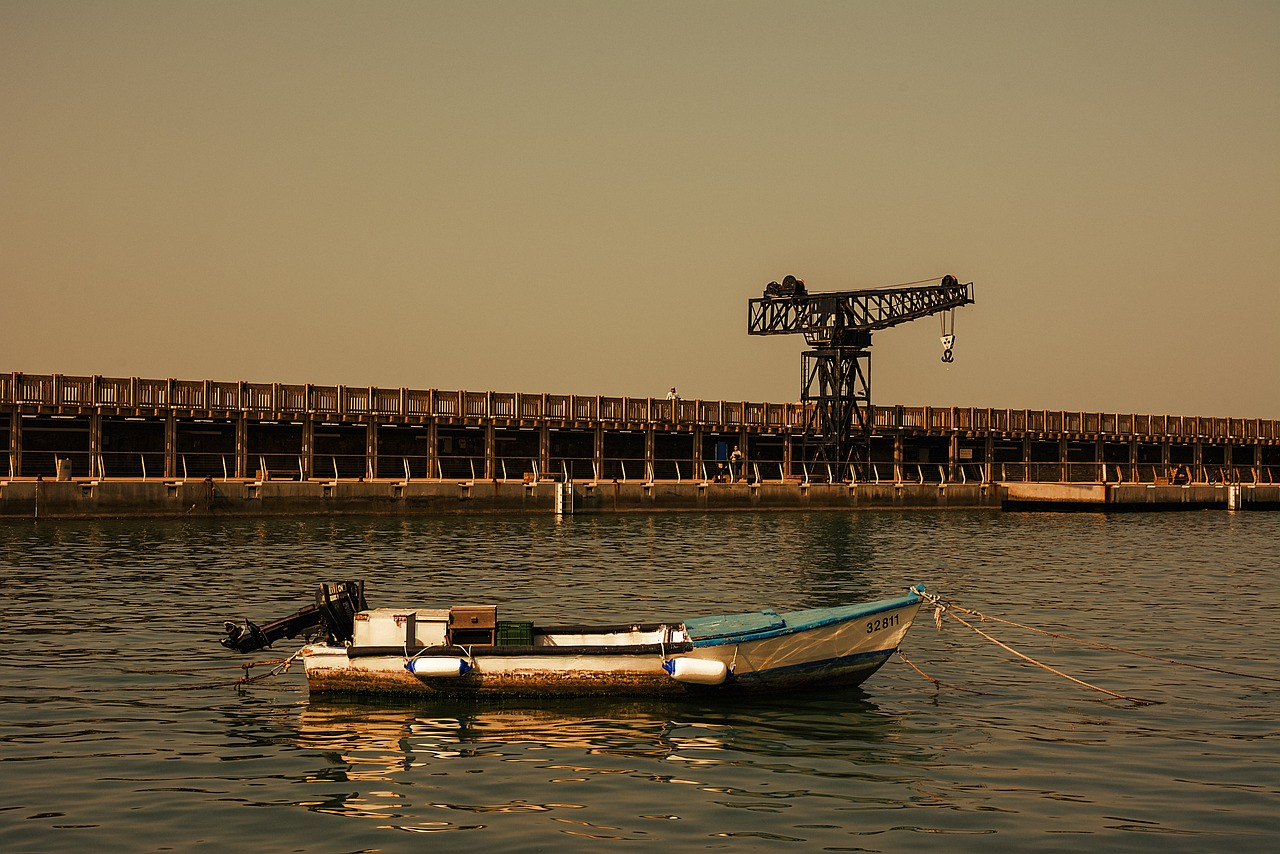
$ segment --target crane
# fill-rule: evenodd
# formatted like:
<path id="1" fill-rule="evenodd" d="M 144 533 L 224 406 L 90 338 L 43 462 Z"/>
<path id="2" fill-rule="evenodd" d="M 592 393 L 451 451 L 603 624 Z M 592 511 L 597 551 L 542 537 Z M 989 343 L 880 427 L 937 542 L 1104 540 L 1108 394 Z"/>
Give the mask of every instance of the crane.
<path id="1" fill-rule="evenodd" d="M 802 401 L 806 411 L 805 438 L 813 437 L 817 445 L 816 459 L 834 463 L 865 462 L 869 454 L 869 440 L 872 427 L 870 353 L 872 332 L 931 315 L 942 314 L 943 362 L 953 361 L 954 309 L 974 302 L 972 283 L 962 284 L 950 274 L 933 284 L 914 283 L 889 288 L 817 293 L 808 293 L 803 280 L 788 274 L 781 283 L 770 282 L 762 297 L 748 300 L 748 335 L 803 334 L 811 349 L 802 353 Z"/>

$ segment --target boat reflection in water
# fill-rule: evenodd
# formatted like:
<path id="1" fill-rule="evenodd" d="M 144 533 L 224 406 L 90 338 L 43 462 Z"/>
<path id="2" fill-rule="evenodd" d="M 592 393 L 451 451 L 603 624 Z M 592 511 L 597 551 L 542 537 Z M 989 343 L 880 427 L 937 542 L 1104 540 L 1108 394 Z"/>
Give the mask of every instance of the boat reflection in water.
<path id="1" fill-rule="evenodd" d="M 302 779 L 325 795 L 297 803 L 313 811 L 378 820 L 403 831 L 430 832 L 479 829 L 494 821 L 493 814 L 555 812 L 559 821 L 577 821 L 566 812 L 597 809 L 601 798 L 636 800 L 632 784 L 637 778 L 667 785 L 644 818 L 672 818 L 687 805 L 691 788 L 720 797 L 735 790 L 728 782 L 745 773 L 823 775 L 846 772 L 851 764 L 891 763 L 899 722 L 879 711 L 859 689 L 849 689 L 797 701 L 774 698 L 753 703 L 749 715 L 735 707 L 633 699 L 568 699 L 547 701 L 373 705 L 366 701 L 312 700 L 300 714 L 297 747 L 322 754 L 328 763 Z M 464 824 L 449 820 L 459 812 L 471 815 Z M 335 794 L 333 783 L 350 790 Z"/>

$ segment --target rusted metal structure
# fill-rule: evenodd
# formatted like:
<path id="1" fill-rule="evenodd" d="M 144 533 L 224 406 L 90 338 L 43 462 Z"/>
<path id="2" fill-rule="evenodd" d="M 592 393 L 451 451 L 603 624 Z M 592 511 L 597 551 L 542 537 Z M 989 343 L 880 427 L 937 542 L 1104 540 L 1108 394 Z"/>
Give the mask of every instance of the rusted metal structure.
<path id="1" fill-rule="evenodd" d="M 851 462 L 870 462 L 870 438 L 874 425 L 871 397 L 871 333 L 947 311 L 954 321 L 954 309 L 973 303 L 972 283 L 960 284 L 953 275 L 944 276 L 935 284 L 808 294 L 803 280 L 789 275 L 781 283 L 773 282 L 766 286 L 763 298 L 748 300 L 748 335 L 803 334 L 810 349 L 802 354 L 801 400 L 806 406 L 805 438 L 814 440 L 817 460 L 842 466 Z M 943 361 L 951 362 L 954 332 L 943 334 Z"/>
<path id="2" fill-rule="evenodd" d="M 869 406 L 869 457 L 861 462 L 813 461 L 804 454 L 804 439 L 813 405 L 464 391 L 0 373 L 0 445 L 9 453 L 0 463 L 0 478 L 175 479 L 337 481 L 390 480 L 665 482 L 726 480 L 721 450 L 738 445 L 746 463 L 733 477 L 773 483 L 963 483 L 1012 481 L 1101 483 L 1280 482 L 1280 420 L 958 407 Z"/>

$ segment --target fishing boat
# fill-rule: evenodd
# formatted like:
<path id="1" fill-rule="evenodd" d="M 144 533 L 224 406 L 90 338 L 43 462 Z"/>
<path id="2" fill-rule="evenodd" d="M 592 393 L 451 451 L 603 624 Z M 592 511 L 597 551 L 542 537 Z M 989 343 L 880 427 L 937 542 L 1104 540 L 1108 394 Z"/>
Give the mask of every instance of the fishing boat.
<path id="1" fill-rule="evenodd" d="M 226 623 L 222 644 L 243 654 L 300 634 L 316 637 L 299 651 L 312 694 L 374 694 L 468 696 L 537 696 L 582 695 L 672 696 L 693 693 L 779 690 L 859 684 L 879 669 L 901 643 L 922 601 L 923 585 L 912 586 L 905 596 L 853 604 L 778 613 L 773 609 L 674 620 L 603 625 L 541 625 L 531 621 L 499 619 L 497 605 L 462 605 L 445 608 L 367 608 L 362 581 L 321 584 L 315 605 L 268 625 Z"/>

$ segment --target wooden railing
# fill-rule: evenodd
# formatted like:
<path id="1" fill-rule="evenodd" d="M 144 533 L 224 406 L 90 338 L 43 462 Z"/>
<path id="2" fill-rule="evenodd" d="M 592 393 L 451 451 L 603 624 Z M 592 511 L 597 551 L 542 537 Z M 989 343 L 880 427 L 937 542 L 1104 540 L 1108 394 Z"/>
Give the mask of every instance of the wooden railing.
<path id="1" fill-rule="evenodd" d="M 146 379 L 0 373 L 0 405 L 35 406 L 77 409 L 118 408 L 291 415 L 374 416 L 515 421 L 547 421 L 597 423 L 661 423 L 673 425 L 703 425 L 722 430 L 751 429 L 772 430 L 801 429 L 806 422 L 804 405 L 730 401 L 684 400 L 568 395 L 427 390 L 394 388 Z M 1106 437 L 1134 439 L 1267 443 L 1280 441 L 1280 420 L 962 407 L 875 406 L 873 423 L 877 432 L 954 433 Z"/>

